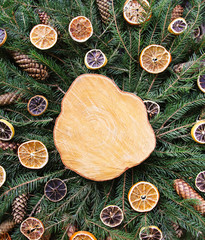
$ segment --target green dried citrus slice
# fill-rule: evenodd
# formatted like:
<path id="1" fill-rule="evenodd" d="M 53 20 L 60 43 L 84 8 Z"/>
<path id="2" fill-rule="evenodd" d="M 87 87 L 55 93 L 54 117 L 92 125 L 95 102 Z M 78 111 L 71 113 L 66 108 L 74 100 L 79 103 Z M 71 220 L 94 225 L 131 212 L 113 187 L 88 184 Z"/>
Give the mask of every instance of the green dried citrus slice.
<path id="1" fill-rule="evenodd" d="M 123 212 L 122 211 L 118 206 L 114 205 L 110 205 L 104 208 L 103 209 L 100 214 L 100 218 L 102 222 L 106 225 L 110 227 L 115 227 L 121 224 L 124 218 Z"/>

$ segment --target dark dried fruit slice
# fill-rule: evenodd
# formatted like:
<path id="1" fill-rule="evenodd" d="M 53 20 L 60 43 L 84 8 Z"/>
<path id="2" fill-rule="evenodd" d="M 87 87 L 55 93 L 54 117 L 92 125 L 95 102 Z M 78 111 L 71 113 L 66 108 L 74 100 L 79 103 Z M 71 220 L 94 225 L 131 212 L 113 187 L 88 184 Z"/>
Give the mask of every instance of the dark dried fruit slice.
<path id="1" fill-rule="evenodd" d="M 0 46 L 1 46 L 5 43 L 7 38 L 7 34 L 5 30 L 5 29 L 0 28 Z"/>
<path id="2" fill-rule="evenodd" d="M 205 75 L 200 75 L 197 80 L 197 84 L 200 90 L 204 93 L 205 93 Z"/>
<path id="3" fill-rule="evenodd" d="M 202 121 L 198 121 L 192 128 L 191 131 L 191 135 L 195 142 L 196 141 L 197 143 L 204 144 L 205 144 L 205 120 L 200 120 Z"/>
<path id="4" fill-rule="evenodd" d="M 25 236 L 30 240 L 37 240 L 41 238 L 45 230 L 42 222 L 38 219 L 33 217 L 30 217 L 26 219 L 21 223 L 20 229 L 21 233 Z"/>
<path id="5" fill-rule="evenodd" d="M 119 225 L 120 225 L 124 218 L 123 212 L 122 211 L 118 206 L 114 205 L 110 205 L 104 208 L 103 209 L 100 214 L 100 218 L 102 222 L 106 225 L 110 227 L 115 227 Z"/>
<path id="6" fill-rule="evenodd" d="M 93 70 L 98 69 L 106 65 L 107 63 L 107 59 L 105 55 L 101 50 L 97 49 L 93 49 L 86 53 L 84 61 L 87 68 Z"/>
<path id="7" fill-rule="evenodd" d="M 162 240 L 163 237 L 162 234 L 161 230 L 158 227 L 154 226 L 147 226 L 149 227 L 145 227 L 141 228 L 139 235 L 140 239 L 141 240 Z"/>
<path id="8" fill-rule="evenodd" d="M 45 97 L 40 95 L 37 95 L 33 97 L 29 100 L 27 107 L 27 108 L 29 112 L 32 116 L 39 116 L 43 114 L 46 110 L 48 106 L 48 102 L 46 98 Z"/>
<path id="9" fill-rule="evenodd" d="M 195 180 L 195 184 L 198 189 L 202 192 L 205 192 L 205 171 L 201 171 L 203 172 L 200 172 L 197 176 Z"/>
<path id="10" fill-rule="evenodd" d="M 7 141 L 11 140 L 13 138 L 14 134 L 15 133 L 14 128 L 11 123 L 10 123 L 7 121 L 3 119 L 0 119 L 0 140 Z"/>
<path id="11" fill-rule="evenodd" d="M 154 117 L 159 114 L 160 110 L 160 107 L 156 102 L 148 100 L 145 100 L 144 103 L 146 107 L 149 118 L 150 119 Z"/>
<path id="12" fill-rule="evenodd" d="M 187 26 L 187 24 L 184 18 L 179 17 L 179 18 L 174 19 L 170 24 L 168 27 L 168 31 L 173 34 L 176 35 L 178 35 L 182 33 L 186 30 Z"/>
<path id="13" fill-rule="evenodd" d="M 44 193 L 45 195 L 50 201 L 57 202 L 61 200 L 66 196 L 67 192 L 67 187 L 65 183 L 61 179 L 55 178 L 56 179 L 52 179 L 47 182 L 44 189 Z"/>

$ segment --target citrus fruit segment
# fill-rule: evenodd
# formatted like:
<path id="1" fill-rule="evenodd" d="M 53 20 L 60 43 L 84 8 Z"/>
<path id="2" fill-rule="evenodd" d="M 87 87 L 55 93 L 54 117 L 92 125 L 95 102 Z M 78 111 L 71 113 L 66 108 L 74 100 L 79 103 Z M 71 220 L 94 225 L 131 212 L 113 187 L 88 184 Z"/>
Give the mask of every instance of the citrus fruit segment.
<path id="1" fill-rule="evenodd" d="M 33 217 L 30 217 L 26 219 L 21 223 L 20 229 L 21 233 L 25 236 L 30 240 L 37 240 L 41 238 L 45 230 L 44 229 L 43 223 L 38 219 Z"/>
<path id="2" fill-rule="evenodd" d="M 198 79 L 197 80 L 197 84 L 200 90 L 204 93 L 205 93 L 205 75 L 199 75 Z"/>
<path id="3" fill-rule="evenodd" d="M 200 172 L 196 177 L 195 182 L 196 187 L 202 192 L 205 192 L 205 171 Z"/>
<path id="4" fill-rule="evenodd" d="M 0 240 L 11 240 L 11 238 L 9 234 L 8 233 L 4 233 L 6 234 L 0 235 Z"/>
<path id="5" fill-rule="evenodd" d="M 48 181 L 45 186 L 44 191 L 45 196 L 51 201 L 53 202 L 57 202 L 63 199 L 66 195 L 67 191 L 67 187 L 66 184 L 60 179 L 56 178 Z"/>
<path id="6" fill-rule="evenodd" d="M 35 26 L 34 26 L 30 33 L 30 40 L 33 45 L 37 48 L 41 49 L 42 50 L 50 49 L 51 48 L 56 44 L 58 35 L 57 34 L 56 30 L 52 27 L 48 25 L 43 24 L 39 24 Z"/>
<path id="7" fill-rule="evenodd" d="M 11 140 L 13 138 L 14 134 L 15 133 L 14 128 L 11 123 L 10 123 L 7 121 L 3 119 L 0 119 L 0 140 L 7 141 Z"/>
<path id="8" fill-rule="evenodd" d="M 150 45 L 143 49 L 143 50 L 140 55 L 140 64 L 143 69 L 148 72 L 151 73 L 155 74 L 163 72 L 168 66 L 170 64 L 171 60 L 171 55 L 163 46 L 159 45 L 153 45 Z"/>
<path id="9" fill-rule="evenodd" d="M 187 24 L 184 18 L 179 17 L 179 18 L 174 19 L 169 25 L 168 27 L 168 31 L 173 34 L 176 35 L 178 35 L 182 33 L 186 30 L 187 26 Z"/>
<path id="10" fill-rule="evenodd" d="M 152 184 L 148 182 L 141 181 L 133 185 L 129 191 L 128 195 L 128 199 L 131 206 L 135 211 L 140 212 L 146 212 L 150 211 L 157 205 L 159 198 L 159 192 L 157 188 Z"/>
<path id="11" fill-rule="evenodd" d="M 141 24 L 150 19 L 151 15 L 151 11 L 149 3 L 147 0 L 127 0 L 124 5 L 123 10 L 123 15 L 125 19 L 129 24 L 133 25 L 137 25 Z"/>
<path id="12" fill-rule="evenodd" d="M 6 42 L 7 36 L 7 31 L 6 33 L 5 29 L 0 28 L 0 47 Z"/>
<path id="13" fill-rule="evenodd" d="M 21 144 L 18 149 L 18 157 L 20 161 L 20 162 L 24 167 L 32 169 L 38 169 L 42 168 L 47 164 L 48 160 L 48 152 L 46 146 L 41 142 L 37 140 L 30 140 L 32 141 L 28 141 Z"/>
<path id="14" fill-rule="evenodd" d="M 27 108 L 29 112 L 32 116 L 39 116 L 43 114 L 46 110 L 48 106 L 48 102 L 46 98 L 45 97 L 40 95 L 37 95 L 33 97 L 29 100 L 27 107 Z"/>
<path id="15" fill-rule="evenodd" d="M 91 233 L 86 231 L 77 231 L 79 232 L 75 232 L 70 238 L 70 240 L 97 240 L 95 236 Z"/>
<path id="16" fill-rule="evenodd" d="M 69 32 L 72 39 L 78 42 L 84 42 L 86 41 L 92 36 L 93 32 L 93 28 L 91 23 L 89 19 L 83 16 L 80 16 L 73 18 L 69 25 Z"/>
<path id="17" fill-rule="evenodd" d="M 115 227 L 119 225 L 120 225 L 124 218 L 123 212 L 118 206 L 114 205 L 110 205 L 104 208 L 103 209 L 100 214 L 100 218 L 102 222 L 106 225 L 110 227 Z"/>
<path id="18" fill-rule="evenodd" d="M 107 59 L 105 55 L 101 50 L 97 49 L 93 49 L 86 53 L 84 61 L 87 68 L 93 70 L 98 69 L 105 66 L 107 63 Z"/>
<path id="19" fill-rule="evenodd" d="M 196 141 L 196 142 L 201 144 L 205 144 L 205 120 L 200 120 L 202 121 L 198 121 L 192 128 L 191 131 L 191 135 L 194 141 Z"/>
<path id="20" fill-rule="evenodd" d="M 0 187 L 3 185 L 6 180 L 6 173 L 5 169 L 1 166 L 0 167 Z"/>
<path id="21" fill-rule="evenodd" d="M 158 227 L 154 226 L 150 226 L 146 227 L 142 227 L 140 231 L 139 236 L 140 240 L 162 240 L 163 236 L 161 231 Z"/>
<path id="22" fill-rule="evenodd" d="M 145 100 L 144 103 L 146 107 L 149 118 L 150 119 L 154 117 L 159 114 L 160 110 L 160 107 L 156 102 L 148 100 Z"/>

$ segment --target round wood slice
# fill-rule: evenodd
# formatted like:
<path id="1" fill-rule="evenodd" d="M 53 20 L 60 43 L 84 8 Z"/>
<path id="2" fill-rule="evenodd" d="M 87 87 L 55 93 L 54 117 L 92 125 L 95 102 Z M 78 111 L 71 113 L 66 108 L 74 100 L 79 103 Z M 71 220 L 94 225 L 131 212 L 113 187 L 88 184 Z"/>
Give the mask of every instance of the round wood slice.
<path id="1" fill-rule="evenodd" d="M 121 91 L 112 80 L 102 75 L 94 74 L 85 74 L 78 77 L 73 83 L 65 95 L 62 102 L 62 109 L 60 114 L 56 121 L 54 129 L 54 142 L 60 154 L 62 161 L 66 167 L 74 171 L 84 177 L 91 180 L 100 181 L 110 180 L 119 176 L 129 168 L 138 165 L 143 161 L 147 159 L 156 146 L 156 138 L 153 130 L 148 120 L 146 108 L 142 100 L 133 94 Z"/>

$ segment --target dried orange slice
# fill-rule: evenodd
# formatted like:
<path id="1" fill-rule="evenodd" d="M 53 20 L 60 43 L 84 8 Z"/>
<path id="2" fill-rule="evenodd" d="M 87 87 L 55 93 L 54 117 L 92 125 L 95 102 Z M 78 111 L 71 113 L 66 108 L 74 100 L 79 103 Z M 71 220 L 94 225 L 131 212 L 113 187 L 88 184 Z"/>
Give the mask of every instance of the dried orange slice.
<path id="1" fill-rule="evenodd" d="M 173 34 L 176 35 L 178 35 L 184 32 L 187 28 L 187 24 L 184 18 L 179 17 L 179 18 L 174 19 L 169 25 L 168 27 L 168 31 Z"/>
<path id="2" fill-rule="evenodd" d="M 192 128 L 191 131 L 191 135 L 194 141 L 196 141 L 196 142 L 201 144 L 205 144 L 205 120 L 200 120 L 202 121 L 198 121 Z"/>
<path id="3" fill-rule="evenodd" d="M 32 141 L 28 141 L 21 144 L 18 149 L 18 157 L 20 161 L 20 162 L 24 167 L 32 169 L 38 169 L 42 168 L 47 164 L 48 160 L 48 152 L 46 146 L 41 142 L 37 140 L 30 140 Z"/>
<path id="4" fill-rule="evenodd" d="M 106 225 L 110 227 L 115 227 L 121 224 L 124 218 L 123 212 L 120 207 L 119 207 L 115 205 L 110 205 L 104 208 L 103 209 L 100 214 L 100 218 L 102 222 Z"/>
<path id="5" fill-rule="evenodd" d="M 5 169 L 1 166 L 0 167 L 0 187 L 3 185 L 6 180 L 6 173 Z"/>
<path id="6" fill-rule="evenodd" d="M 33 217 L 30 217 L 26 219 L 21 223 L 20 229 L 21 233 L 25 236 L 30 240 L 37 240 L 41 238 L 45 230 L 44 227 L 43 223 L 38 219 Z"/>
<path id="7" fill-rule="evenodd" d="M 6 234 L 0 235 L 0 240 L 11 240 L 11 238 L 9 234 L 8 233 L 4 233 Z"/>
<path id="8" fill-rule="evenodd" d="M 205 75 L 199 75 L 198 79 L 197 80 L 197 84 L 200 90 L 204 93 L 205 93 Z"/>
<path id="9" fill-rule="evenodd" d="M 0 140 L 7 141 L 11 140 L 13 137 L 15 132 L 14 128 L 11 123 L 10 123 L 7 121 L 3 119 L 0 119 Z"/>
<path id="10" fill-rule="evenodd" d="M 148 182 L 142 181 L 133 185 L 130 189 L 128 195 L 128 199 L 131 206 L 135 211 L 140 212 L 147 212 L 152 210 L 157 204 L 160 196 L 159 193 L 158 189 L 152 184 Z"/>
<path id="11" fill-rule="evenodd" d="M 164 46 L 152 44 L 154 45 L 150 45 L 143 49 L 143 50 L 140 55 L 140 64 L 143 69 L 150 73 L 156 74 L 159 73 L 163 72 L 169 65 L 171 61 L 171 54 L 163 47 Z"/>
<path id="12" fill-rule="evenodd" d="M 162 240 L 163 238 L 162 232 L 161 231 L 158 227 L 154 226 L 149 226 L 147 227 L 142 227 L 140 231 L 139 236 L 140 240 Z"/>
<path id="13" fill-rule="evenodd" d="M 48 25 L 43 24 L 39 24 L 35 26 L 34 26 L 30 33 L 30 40 L 33 45 L 37 48 L 41 49 L 42 50 L 50 49 L 51 48 L 56 44 L 58 35 L 55 29 L 52 27 Z"/>
<path id="14" fill-rule="evenodd" d="M 83 16 L 80 16 L 73 18 L 69 25 L 69 32 L 72 39 L 78 42 L 84 42 L 88 40 L 92 35 L 93 33 L 93 29 L 92 24 L 89 19 Z"/>
<path id="15" fill-rule="evenodd" d="M 129 24 L 134 25 L 138 25 L 144 23 L 144 22 L 149 20 L 151 16 L 151 9 L 148 1 L 146 0 L 127 0 L 124 5 L 123 10 L 123 15 L 125 19 Z"/>
<path id="16" fill-rule="evenodd" d="M 195 180 L 195 184 L 198 189 L 202 192 L 205 192 L 205 171 L 201 171 L 203 172 L 200 172 L 197 176 Z"/>
<path id="17" fill-rule="evenodd" d="M 91 233 L 86 231 L 77 231 L 79 232 L 75 232 L 70 238 L 70 240 L 97 240 L 95 236 Z"/>
<path id="18" fill-rule="evenodd" d="M 97 49 L 93 49 L 93 50 L 88 51 L 85 56 L 84 61 L 87 68 L 93 70 L 98 69 L 105 66 L 107 63 L 107 59 L 105 55 L 101 50 Z"/>
<path id="19" fill-rule="evenodd" d="M 160 106 L 155 102 L 150 100 L 145 100 L 144 103 L 146 107 L 149 118 L 150 119 L 154 117 L 159 114 L 160 110 Z"/>
<path id="20" fill-rule="evenodd" d="M 45 97 L 40 95 L 37 95 L 33 97 L 29 100 L 27 107 L 27 108 L 29 112 L 32 116 L 39 116 L 43 114 L 46 110 L 48 106 L 48 101 Z"/>
<path id="21" fill-rule="evenodd" d="M 0 28 L 0 47 L 6 42 L 7 36 L 7 31 L 6 33 L 5 29 Z"/>

